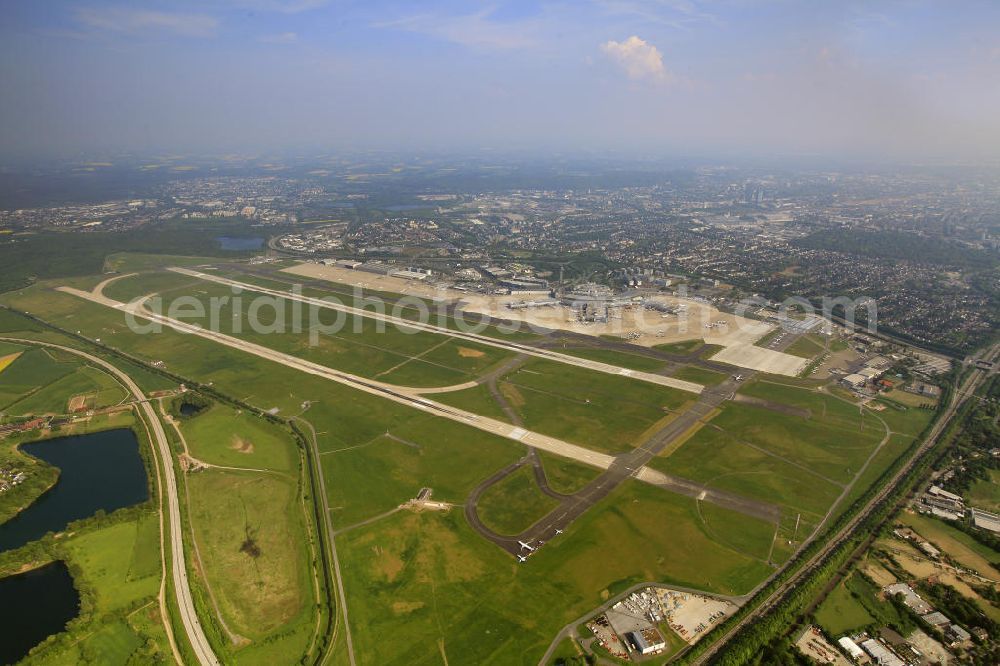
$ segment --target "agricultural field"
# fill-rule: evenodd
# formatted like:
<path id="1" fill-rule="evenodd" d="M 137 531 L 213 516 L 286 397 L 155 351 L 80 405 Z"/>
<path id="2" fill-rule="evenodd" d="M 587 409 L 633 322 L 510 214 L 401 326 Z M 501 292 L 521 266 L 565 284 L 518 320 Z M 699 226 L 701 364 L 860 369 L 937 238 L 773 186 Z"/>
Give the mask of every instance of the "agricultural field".
<path id="1" fill-rule="evenodd" d="M 963 567 L 980 572 L 985 576 L 995 579 L 1000 578 L 1000 554 L 975 540 L 970 536 L 934 518 L 904 511 L 899 517 L 900 522 L 916 531 L 923 537 L 945 552 L 956 562 Z"/>

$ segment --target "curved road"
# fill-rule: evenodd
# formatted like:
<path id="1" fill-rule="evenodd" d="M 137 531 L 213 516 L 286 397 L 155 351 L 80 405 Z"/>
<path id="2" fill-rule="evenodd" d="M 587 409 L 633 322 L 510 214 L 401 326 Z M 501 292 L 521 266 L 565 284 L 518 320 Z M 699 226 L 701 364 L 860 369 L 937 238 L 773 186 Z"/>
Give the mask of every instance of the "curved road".
<path id="1" fill-rule="evenodd" d="M 100 366 L 121 381 L 135 397 L 137 406 L 142 412 L 151 429 L 162 465 L 167 500 L 171 551 L 171 570 L 177 603 L 185 632 L 199 662 L 204 665 L 216 665 L 220 663 L 210 645 L 196 614 L 186 570 L 177 486 L 169 443 L 160 420 L 137 384 L 125 373 L 105 360 L 80 350 L 52 343 L 12 338 L 0 338 L 5 341 L 49 347 L 80 356 Z"/>

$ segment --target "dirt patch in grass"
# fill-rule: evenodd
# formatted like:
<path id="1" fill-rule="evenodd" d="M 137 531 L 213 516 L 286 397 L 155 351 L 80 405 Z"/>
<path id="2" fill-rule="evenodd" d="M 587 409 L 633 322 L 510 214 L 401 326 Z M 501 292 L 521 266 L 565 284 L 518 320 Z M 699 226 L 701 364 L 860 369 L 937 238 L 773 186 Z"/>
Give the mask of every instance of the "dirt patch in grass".
<path id="1" fill-rule="evenodd" d="M 387 552 L 380 546 L 373 546 L 374 559 L 375 569 L 389 582 L 394 581 L 404 568 L 405 564 L 401 558 L 396 554 L 391 552 Z"/>
<path id="2" fill-rule="evenodd" d="M 424 607 L 424 603 L 420 601 L 396 601 L 391 604 L 392 611 L 396 616 L 407 614 Z"/>
<path id="3" fill-rule="evenodd" d="M 515 408 L 519 408 L 524 406 L 526 401 L 521 392 L 515 387 L 509 383 L 505 382 L 501 382 L 498 387 L 501 393 L 511 406 Z"/>
<path id="4" fill-rule="evenodd" d="M 231 448 L 239 453 L 250 454 L 254 452 L 254 446 L 252 442 L 237 435 L 234 435 L 232 439 Z"/>
<path id="5" fill-rule="evenodd" d="M 893 584 L 897 581 L 896 577 L 875 560 L 867 560 L 862 568 L 865 574 L 869 576 L 875 583 L 881 587 Z"/>
<path id="6" fill-rule="evenodd" d="M 480 358 L 485 356 L 485 352 L 478 350 L 468 348 L 464 347 L 458 347 L 457 350 L 460 357 L 465 358 Z"/>
<path id="7" fill-rule="evenodd" d="M 72 413 L 83 410 L 86 406 L 88 395 L 78 395 L 74 396 L 69 400 L 67 409 L 68 413 Z"/>

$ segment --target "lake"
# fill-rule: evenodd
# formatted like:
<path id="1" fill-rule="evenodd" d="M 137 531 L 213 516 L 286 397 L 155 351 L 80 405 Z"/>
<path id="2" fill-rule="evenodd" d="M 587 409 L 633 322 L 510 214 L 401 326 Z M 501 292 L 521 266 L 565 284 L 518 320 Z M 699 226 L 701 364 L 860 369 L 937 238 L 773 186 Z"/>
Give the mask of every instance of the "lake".
<path id="1" fill-rule="evenodd" d="M 67 623 L 78 615 L 80 600 L 67 567 L 63 562 L 57 561 L 34 570 L 0 579 L 0 664 L 13 664 L 22 659 L 31 649 L 49 636 L 63 631 Z"/>
<path id="2" fill-rule="evenodd" d="M 109 512 L 148 500 L 147 477 L 134 431 L 123 428 L 81 435 L 67 436 L 22 445 L 21 450 L 58 468 L 61 474 L 55 485 L 14 518 L 0 525 L 0 552 L 20 547 L 43 536 L 49 531 L 60 532 L 71 522 L 92 516 L 99 510 Z"/>
<path id="3" fill-rule="evenodd" d="M 227 251 L 240 251 L 257 250 L 262 248 L 264 243 L 264 239 L 260 237 L 232 237 L 222 236 L 215 239 L 220 243 L 220 249 Z"/>

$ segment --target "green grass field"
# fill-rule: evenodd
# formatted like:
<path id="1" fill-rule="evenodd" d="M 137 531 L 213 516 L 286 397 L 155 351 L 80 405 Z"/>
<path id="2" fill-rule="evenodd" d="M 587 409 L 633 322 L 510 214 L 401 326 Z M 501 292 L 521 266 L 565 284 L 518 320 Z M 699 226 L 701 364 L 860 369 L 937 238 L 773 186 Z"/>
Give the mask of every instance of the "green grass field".
<path id="1" fill-rule="evenodd" d="M 435 394 L 432 396 L 435 401 L 450 405 L 458 408 L 502 421 L 510 421 L 507 415 L 492 395 L 489 388 L 486 384 L 480 384 L 474 387 L 451 392 Z"/>
<path id="2" fill-rule="evenodd" d="M 682 367 L 676 372 L 672 376 L 677 379 L 688 381 L 708 386 L 714 386 L 728 379 L 726 374 L 694 366 L 687 365 Z"/>
<path id="3" fill-rule="evenodd" d="M 875 622 L 875 618 L 868 613 L 865 606 L 853 596 L 845 583 L 841 582 L 828 596 L 817 609 L 815 614 L 817 622 L 832 637 L 839 637 L 843 635 L 863 628 Z"/>
<path id="4" fill-rule="evenodd" d="M 487 527 L 500 534 L 515 535 L 526 529 L 559 505 L 558 501 L 542 493 L 535 482 L 533 471 L 529 465 L 525 465 L 497 483 L 489 487 L 480 498 L 477 508 L 479 517 Z"/>
<path id="5" fill-rule="evenodd" d="M 161 312 L 169 314 L 176 303 L 197 299 L 204 316 L 184 318 L 233 336 L 336 369 L 405 386 L 434 387 L 462 383 L 476 377 L 489 367 L 512 357 L 511 353 L 497 348 L 454 339 L 442 334 L 430 333 L 329 310 L 310 312 L 310 308 L 291 300 L 245 291 L 239 295 L 239 305 L 233 305 L 235 299 L 231 288 L 209 282 L 197 282 L 189 287 L 170 291 L 163 301 Z M 322 332 L 321 326 L 340 326 L 336 332 Z M 221 305 L 213 309 L 211 298 Z"/>
<path id="6" fill-rule="evenodd" d="M 632 353 L 595 348 L 560 348 L 555 349 L 556 351 L 578 357 L 645 372 L 656 372 L 666 367 L 666 362 L 636 353 Z"/>
<path id="7" fill-rule="evenodd" d="M 447 659 L 449 663 L 536 663 L 557 629 L 601 602 L 602 595 L 615 593 L 640 580 L 656 580 L 726 592 L 744 592 L 766 575 L 768 567 L 713 541 L 699 526 L 695 501 L 629 482 L 522 564 L 473 534 L 459 512 L 428 514 L 398 513 L 338 538 L 359 664 L 423 663 Z M 609 544 L 614 544 L 615 557 L 609 557 Z"/>
<path id="8" fill-rule="evenodd" d="M 840 494 L 841 487 L 815 473 L 745 444 L 727 432 L 716 428 L 714 422 L 699 431 L 668 457 L 656 457 L 650 463 L 650 467 L 752 498 L 785 506 L 789 511 L 821 516 Z"/>
<path id="9" fill-rule="evenodd" d="M 527 428 L 601 451 L 620 452 L 635 446 L 642 434 L 655 423 L 690 400 L 692 395 L 681 391 L 550 361 L 532 359 L 518 369 L 504 377 L 499 386 L 507 400 L 519 414 Z"/>
<path id="10" fill-rule="evenodd" d="M 469 529 L 460 510 L 443 513 L 397 512 L 337 535 L 359 664 L 439 661 L 444 653 L 452 663 L 535 663 L 557 630 L 610 595 L 644 579 L 732 594 L 747 592 L 773 569 L 766 563 L 775 526 L 635 482 L 627 482 L 521 565 Z M 461 504 L 479 481 L 525 454 L 524 446 L 198 338 L 169 331 L 156 335 L 134 335 L 126 329 L 121 313 L 37 286 L 0 297 L 4 301 L 150 361 L 162 360 L 167 369 L 284 417 L 300 414 L 315 428 L 334 524 L 340 530 L 397 508 L 425 487 L 434 488 L 434 499 Z M 252 642 L 233 654 L 242 662 L 302 652 L 312 601 L 304 536 L 295 534 L 290 515 L 295 486 L 278 474 L 209 470 L 189 475 L 195 536 L 218 568 L 205 570 L 228 625 Z M 798 420 L 755 408 L 737 410 L 723 423 L 737 433 L 706 426 L 672 455 L 655 461 L 665 471 L 780 504 L 812 525 L 841 491 L 837 485 L 780 458 L 794 456 L 799 465 L 814 464 L 828 474 L 838 471 L 825 447 L 848 453 L 877 433 L 875 420 L 860 429 L 856 409 L 800 389 L 789 389 L 788 399 L 802 400 L 814 414 L 802 431 L 820 439 L 801 448 L 784 440 L 797 433 Z M 625 450 L 691 400 L 690 394 L 551 362 L 531 360 L 498 384 L 527 427 L 604 451 Z M 194 454 L 210 463 L 270 468 L 276 461 L 247 462 L 268 448 L 268 434 L 246 429 L 241 417 L 228 407 L 213 409 L 181 424 Z M 339 353 L 384 380 L 411 381 L 425 363 L 454 366 L 466 379 L 489 368 L 499 359 L 462 352 L 452 340 L 415 344 L 411 335 L 398 344 L 422 358 L 389 362 L 382 350 L 325 352 L 331 365 Z M 542 460 L 554 488 L 572 492 L 600 472 L 543 453 Z M 484 387 L 433 396 L 495 417 L 499 407 Z M 259 531 L 263 559 L 280 554 L 281 563 L 249 570 L 249 556 L 239 550 L 248 526 Z M 298 345 L 292 336 L 268 336 L 267 346 Z M 835 441 L 831 432 L 853 432 L 855 427 L 861 442 Z M 787 401 L 777 385 L 760 388 L 770 400 Z M 253 444 L 253 454 L 234 444 L 234 435 Z M 259 590 L 270 590 L 274 596 L 262 601 Z M 740 441 L 751 438 L 761 451 Z"/>
<path id="11" fill-rule="evenodd" d="M 159 592 L 160 576 L 159 524 L 157 514 L 147 513 L 140 516 L 68 536 L 61 546 L 69 563 L 76 569 L 77 584 L 93 596 L 93 607 L 54 642 L 32 655 L 27 662 L 34 664 L 111 663 L 150 663 L 158 659 L 170 660 L 170 652 L 155 596 Z"/>
<path id="12" fill-rule="evenodd" d="M 209 464 L 235 467 L 264 469 L 293 474 L 298 474 L 298 455 L 290 441 L 290 435 L 279 427 L 269 423 L 260 418 L 227 405 L 216 403 L 191 418 L 180 420 L 180 426 L 193 456 Z"/>
<path id="13" fill-rule="evenodd" d="M 538 451 L 538 455 L 542 463 L 550 487 L 558 493 L 569 494 L 577 492 L 600 475 L 601 470 L 552 454 L 542 451 Z"/>
<path id="14" fill-rule="evenodd" d="M 689 354 L 702 347 L 704 343 L 701 339 L 695 339 L 686 341 L 656 345 L 652 348 L 668 353 L 675 354 Z"/>
<path id="15" fill-rule="evenodd" d="M 1000 470 L 989 469 L 988 472 L 990 478 L 987 480 L 977 480 L 971 487 L 965 496 L 968 503 L 972 505 L 986 510 L 995 512 L 1000 510 Z"/>
<path id="16" fill-rule="evenodd" d="M 9 413 L 22 415 L 61 414 L 69 413 L 69 400 L 76 396 L 86 396 L 80 407 L 84 409 L 97 409 L 122 403 L 128 396 L 127 391 L 116 379 L 102 370 L 80 364 L 73 372 L 58 379 L 17 401 L 9 404 L 6 409 Z"/>
<path id="17" fill-rule="evenodd" d="M 786 353 L 808 359 L 812 359 L 824 351 L 825 347 L 825 343 L 822 337 L 817 334 L 810 333 L 802 336 L 796 340 L 784 350 Z"/>
<path id="18" fill-rule="evenodd" d="M 239 649 L 239 660 L 244 663 L 266 663 L 267 655 L 255 655 L 258 646 L 266 646 L 268 654 L 279 641 L 288 654 L 301 654 L 306 648 L 313 619 L 313 593 L 302 509 L 297 496 L 297 481 L 281 475 L 208 469 L 187 476 L 190 499 L 189 516 L 206 580 L 227 626 L 235 634 L 248 640 L 249 644 Z"/>
<path id="19" fill-rule="evenodd" d="M 392 509 L 417 496 L 422 487 L 432 488 L 434 499 L 461 504 L 477 484 L 492 473 L 523 456 L 524 448 L 511 441 L 474 430 L 466 426 L 436 417 L 418 415 L 394 426 L 386 425 L 387 430 L 369 438 L 359 438 L 348 443 L 322 448 L 321 458 L 334 523 L 337 528 L 345 527 Z M 332 417 L 316 408 L 306 415 L 321 429 Z"/>

